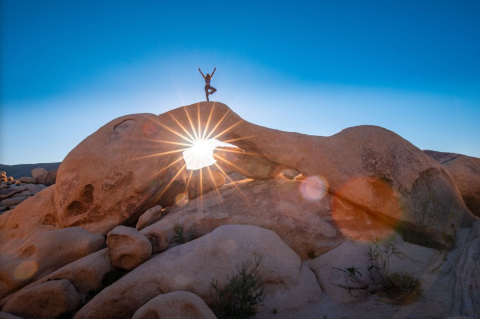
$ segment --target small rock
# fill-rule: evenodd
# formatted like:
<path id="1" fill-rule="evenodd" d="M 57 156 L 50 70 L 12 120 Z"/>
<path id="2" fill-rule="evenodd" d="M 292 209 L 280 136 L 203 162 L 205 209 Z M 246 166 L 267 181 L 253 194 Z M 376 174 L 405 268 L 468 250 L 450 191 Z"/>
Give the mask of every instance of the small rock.
<path id="1" fill-rule="evenodd" d="M 212 311 L 200 297 L 188 291 L 176 291 L 160 295 L 152 299 L 136 311 L 132 319 L 146 319 L 150 318 L 167 319 L 171 318 L 194 319 L 200 318 L 207 319 L 216 319 L 216 317 Z"/>
<path id="2" fill-rule="evenodd" d="M 169 240 L 167 234 L 163 231 L 157 228 L 153 228 L 142 234 L 150 241 L 150 242 L 152 246 L 152 253 L 158 253 L 163 251 L 167 249 L 169 245 Z"/>
<path id="3" fill-rule="evenodd" d="M 17 185 L 16 187 L 12 187 L 7 189 L 4 189 L 0 190 L 0 199 L 2 199 L 10 197 L 15 194 L 27 190 L 27 188 L 22 186 L 18 187 Z"/>
<path id="4" fill-rule="evenodd" d="M 43 183 L 46 185 L 51 185 L 55 184 L 57 175 L 57 170 L 50 170 L 52 171 L 48 171 Z"/>
<path id="5" fill-rule="evenodd" d="M 11 198 L 18 197 L 27 196 L 31 196 L 34 194 L 28 190 L 26 190 L 18 193 L 16 193 L 10 197 L 13 197 Z"/>
<path id="6" fill-rule="evenodd" d="M 14 181 L 13 177 L 12 176 L 8 177 L 7 181 L 8 180 L 9 181 Z"/>
<path id="7" fill-rule="evenodd" d="M 28 288 L 20 292 L 8 301 L 3 308 L 3 310 L 12 314 L 20 316 L 26 319 L 51 319 L 66 313 L 71 313 L 77 309 L 81 302 L 79 294 L 69 280 L 63 279 L 61 280 L 55 280 L 47 281 L 38 285 Z"/>
<path id="8" fill-rule="evenodd" d="M 6 171 L 0 171 L 0 176 L 6 176 Z"/>
<path id="9" fill-rule="evenodd" d="M 140 230 L 154 223 L 160 219 L 161 218 L 161 214 L 162 206 L 160 205 L 156 205 L 145 211 L 140 217 L 137 223 L 136 228 L 138 230 Z"/>
<path id="10" fill-rule="evenodd" d="M 37 182 L 37 180 L 35 178 L 31 177 L 20 177 L 19 181 L 25 183 L 29 183 L 36 184 Z"/>
<path id="11" fill-rule="evenodd" d="M 109 249 L 110 259 L 114 267 L 127 270 L 131 270 L 137 267 L 144 262 L 149 259 L 152 253 L 152 246 L 149 240 L 134 228 L 123 226 L 117 226 L 107 234 L 106 243 Z"/>
<path id="12" fill-rule="evenodd" d="M 16 205 L 22 202 L 28 198 L 25 196 L 21 196 L 23 197 L 13 197 L 5 199 L 0 202 L 3 205 L 9 206 L 13 205 Z"/>
<path id="13" fill-rule="evenodd" d="M 294 169 L 285 169 L 279 174 L 281 174 L 285 177 L 290 180 L 294 180 L 299 174 L 301 174 L 300 172 Z"/>
<path id="14" fill-rule="evenodd" d="M 0 177 L 0 182 L 8 181 L 7 180 L 7 178 L 3 176 Z"/>
<path id="15" fill-rule="evenodd" d="M 34 194 L 36 194 L 42 190 L 46 188 L 46 186 L 42 184 L 25 184 L 21 186 L 25 187 L 28 190 Z"/>
<path id="16" fill-rule="evenodd" d="M 44 168 L 38 167 L 33 169 L 32 168 L 31 173 L 32 177 L 36 179 L 38 183 L 39 183 L 43 184 L 47 175 L 47 171 Z"/>

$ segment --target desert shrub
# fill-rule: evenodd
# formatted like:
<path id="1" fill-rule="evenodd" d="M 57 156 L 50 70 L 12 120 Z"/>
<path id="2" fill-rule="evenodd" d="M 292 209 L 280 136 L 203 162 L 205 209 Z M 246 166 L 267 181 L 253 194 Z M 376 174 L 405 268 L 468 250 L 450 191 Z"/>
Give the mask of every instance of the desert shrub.
<path id="1" fill-rule="evenodd" d="M 410 304 L 416 301 L 422 295 L 421 283 L 418 279 L 408 274 L 396 272 L 386 277 L 386 284 L 380 295 L 384 296 L 389 299 L 390 303 L 405 305 Z"/>
<path id="2" fill-rule="evenodd" d="M 121 278 L 126 274 L 128 273 L 128 271 L 120 269 L 115 269 L 106 273 L 105 273 L 102 279 L 102 283 L 104 286 L 105 287 L 109 286 L 117 281 Z"/>
<path id="3" fill-rule="evenodd" d="M 347 289 L 352 296 L 363 296 L 372 294 L 376 294 L 385 298 L 384 300 L 390 303 L 400 305 L 406 305 L 415 302 L 422 295 L 421 283 L 418 279 L 407 273 L 390 273 L 389 269 L 390 263 L 390 257 L 395 256 L 403 259 L 404 255 L 397 248 L 394 243 L 394 237 L 382 243 L 377 239 L 372 242 L 374 244 L 367 248 L 367 254 L 369 263 L 368 268 L 368 278 L 363 277 L 360 268 L 355 267 L 333 268 L 343 272 L 354 285 L 353 286 L 345 285 L 340 285 L 337 287 Z"/>
<path id="4" fill-rule="evenodd" d="M 241 269 L 237 268 L 237 273 L 228 278 L 229 282 L 223 287 L 219 287 L 216 280 L 212 281 L 211 285 L 214 290 L 212 296 L 214 303 L 213 311 L 218 319 L 242 319 L 252 317 L 255 313 L 255 307 L 262 304 L 267 294 L 262 287 L 261 277 L 255 272 L 261 261 L 261 258 L 255 260 L 256 264 L 254 268 L 250 271 L 251 261 L 243 262 Z"/>
<path id="5" fill-rule="evenodd" d="M 307 253 L 307 257 L 310 259 L 314 259 L 316 257 L 315 252 L 313 249 L 309 250 Z"/>
<path id="6" fill-rule="evenodd" d="M 174 242 L 181 244 L 191 241 L 197 238 L 197 236 L 195 232 L 191 232 L 188 236 L 184 231 L 184 228 L 182 224 L 175 224 L 174 227 L 174 231 L 175 235 L 174 238 Z"/>

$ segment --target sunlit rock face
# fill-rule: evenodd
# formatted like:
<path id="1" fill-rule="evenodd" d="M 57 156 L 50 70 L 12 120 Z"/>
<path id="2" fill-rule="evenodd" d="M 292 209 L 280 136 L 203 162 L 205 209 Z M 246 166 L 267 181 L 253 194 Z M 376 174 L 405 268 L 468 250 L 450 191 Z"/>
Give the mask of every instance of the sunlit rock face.
<path id="1" fill-rule="evenodd" d="M 293 168 L 311 177 L 316 177 L 326 182 L 329 192 L 341 199 L 335 205 L 331 216 L 348 229 L 348 220 L 358 215 L 368 214 L 380 223 L 411 231 L 428 226 L 432 240 L 445 244 L 444 237 L 453 236 L 458 227 L 469 225 L 474 219 L 466 207 L 450 175 L 441 165 L 410 143 L 391 131 L 376 126 L 361 126 L 346 129 L 330 137 L 312 136 L 269 129 L 245 121 L 223 104 L 214 102 L 203 102 L 179 108 L 160 115 L 140 114 L 122 117 L 107 124 L 87 138 L 68 154 L 58 171 L 55 204 L 60 223 L 63 227 L 80 226 L 94 232 L 105 233 L 117 225 L 135 222 L 139 215 L 156 203 L 166 207 L 175 203 L 175 199 L 186 190 L 188 174 L 181 154 L 198 140 L 213 138 L 239 147 L 243 153 L 216 152 L 217 167 L 235 171 L 250 178 L 261 179 L 273 177 L 284 168 Z M 353 207 L 345 216 L 344 207 Z M 355 231 L 351 231 L 345 236 L 355 236 Z M 425 202 L 429 195 L 433 200 Z"/>
<path id="2" fill-rule="evenodd" d="M 90 231 L 104 234 L 118 225 L 134 223 L 145 210 L 157 203 L 163 206 L 171 206 L 175 201 L 175 196 L 184 190 L 185 172 L 182 151 L 185 147 L 161 142 L 166 141 L 175 142 L 179 137 L 162 126 L 173 126 L 164 118 L 150 114 L 134 114 L 113 120 L 88 137 L 70 152 L 59 167 L 55 195 L 55 204 L 62 227 L 80 226 Z"/>

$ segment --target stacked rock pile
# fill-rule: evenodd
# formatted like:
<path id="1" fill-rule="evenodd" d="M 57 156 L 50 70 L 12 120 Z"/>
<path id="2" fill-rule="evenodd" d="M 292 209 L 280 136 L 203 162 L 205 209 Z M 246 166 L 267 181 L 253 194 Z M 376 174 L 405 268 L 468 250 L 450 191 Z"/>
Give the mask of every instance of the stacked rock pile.
<path id="1" fill-rule="evenodd" d="M 32 177 L 22 177 L 16 180 L 11 176 L 7 177 L 6 171 L 0 171 L 0 214 L 12 209 L 25 200 L 39 192 L 48 186 L 55 183 L 57 170 L 47 171 L 42 168 L 36 168 L 31 171 Z"/>

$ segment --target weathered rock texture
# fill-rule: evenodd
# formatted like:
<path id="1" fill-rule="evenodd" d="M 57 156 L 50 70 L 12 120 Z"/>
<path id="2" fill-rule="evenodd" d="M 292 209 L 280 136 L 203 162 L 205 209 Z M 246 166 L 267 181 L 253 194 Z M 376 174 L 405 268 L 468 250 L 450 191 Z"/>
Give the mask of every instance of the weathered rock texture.
<path id="1" fill-rule="evenodd" d="M 66 279 L 70 281 L 75 288 L 77 292 L 85 297 L 89 295 L 92 291 L 98 291 L 104 288 L 104 276 L 111 272 L 115 272 L 116 270 L 112 265 L 110 261 L 108 249 L 103 249 L 99 251 L 88 255 L 71 263 L 44 277 L 30 284 L 18 291 L 0 300 L 0 308 L 4 305 L 13 297 L 21 293 L 25 290 L 49 280 L 55 280 Z"/>
<path id="2" fill-rule="evenodd" d="M 137 267 L 144 262 L 149 259 L 152 253 L 152 246 L 149 240 L 145 236 L 141 234 L 134 228 L 123 226 L 118 226 L 107 234 L 107 238 L 106 243 L 109 249 L 109 253 L 112 264 L 114 267 L 127 270 L 131 270 Z"/>
<path id="3" fill-rule="evenodd" d="M 55 194 L 55 203 L 60 223 L 63 227 L 80 226 L 92 231 L 104 234 L 119 224 L 134 223 L 147 208 L 157 204 L 167 207 L 175 203 L 176 195 L 183 193 L 188 176 L 182 162 L 181 149 L 176 143 L 189 143 L 188 139 L 196 132 L 206 130 L 208 135 L 237 146 L 243 150 L 243 154 L 215 152 L 218 163 L 251 178 L 263 179 L 273 177 L 283 169 L 290 168 L 312 177 L 317 176 L 326 182 L 329 192 L 341 199 L 336 205 L 338 214 L 332 213 L 344 219 L 342 213 L 344 207 L 352 206 L 361 214 L 369 215 L 383 224 L 399 225 L 408 232 L 420 232 L 428 225 L 429 231 L 425 234 L 434 241 L 446 246 L 445 237 L 452 236 L 459 227 L 468 227 L 475 219 L 466 207 L 450 175 L 441 165 L 410 143 L 391 131 L 376 126 L 360 126 L 346 129 L 330 137 L 312 136 L 269 129 L 246 122 L 233 112 L 224 103 L 204 102 L 179 108 L 160 115 L 140 114 L 125 116 L 108 123 L 86 139 L 67 155 L 59 169 Z M 429 212 L 421 212 L 429 195 L 433 198 Z M 430 215 L 425 226 L 425 214 Z M 350 232 L 344 235 L 355 235 Z"/>
<path id="4" fill-rule="evenodd" d="M 345 239 L 331 217 L 331 195 L 327 194 L 322 198 L 316 201 L 309 201 L 303 198 L 300 188 L 302 183 L 281 178 L 257 181 L 247 180 L 219 188 L 218 192 L 212 192 L 192 201 L 184 205 L 170 207 L 165 212 L 165 217 L 156 223 L 140 231 L 145 234 L 154 230 L 164 231 L 172 242 L 175 235 L 173 227 L 177 224 L 183 225 L 185 233 L 194 233 L 200 236 L 205 235 L 221 225 L 232 224 L 245 224 L 258 226 L 272 230 L 299 255 L 305 259 L 309 253 L 320 254 L 338 245 Z M 378 237 L 383 234 L 382 229 L 372 228 L 373 238 Z M 357 222 L 364 223 L 364 219 Z"/>
<path id="5" fill-rule="evenodd" d="M 234 274 L 243 262 L 251 261 L 253 267 L 256 259 L 263 257 L 256 271 L 262 278 L 265 289 L 269 291 L 265 304 L 266 310 L 279 309 L 298 308 L 320 299 L 321 291 L 314 278 L 313 274 L 307 267 L 303 267 L 300 258 L 271 231 L 254 226 L 242 225 L 229 225 L 220 227 L 208 235 L 183 245 L 175 247 L 153 258 L 140 266 L 111 286 L 105 289 L 79 311 L 74 318 L 130 318 L 142 305 L 159 295 L 175 291 L 188 291 L 197 295 L 209 304 L 211 302 L 212 280 L 218 280 L 218 285 L 223 287 L 228 281 L 228 277 Z"/>
<path id="6" fill-rule="evenodd" d="M 12 314 L 20 316 L 26 319 L 50 319 L 55 318 L 60 315 L 71 313 L 79 306 L 81 301 L 79 296 L 73 285 L 67 280 L 54 280 L 43 283 L 25 290 L 13 297 L 3 308 L 3 310 Z"/>
<path id="7" fill-rule="evenodd" d="M 163 319 L 217 319 L 214 314 L 201 298 L 189 292 L 183 291 L 178 291 L 164 294 L 152 299 L 139 309 L 135 313 L 132 319 L 148 319 L 150 318 Z"/>
<path id="8" fill-rule="evenodd" d="M 174 141 L 179 137 L 163 127 L 167 124 L 160 117 L 150 114 L 136 114 L 119 118 L 110 122 L 88 137 L 68 154 L 58 169 L 55 194 L 55 204 L 62 227 L 79 226 L 93 232 L 105 234 L 116 226 L 123 224 L 135 224 L 138 218 L 146 209 L 155 205 L 170 206 L 175 202 L 175 195 L 184 191 L 185 171 L 179 171 L 184 164 L 182 154 L 174 144 L 162 143 L 162 141 Z"/>
<path id="9" fill-rule="evenodd" d="M 140 217 L 136 225 L 136 230 L 140 230 L 159 220 L 161 217 L 162 206 L 158 205 L 155 205 L 144 212 Z"/>
<path id="10" fill-rule="evenodd" d="M 0 273 L 0 299 L 13 291 L 49 274 L 62 267 L 74 261 L 99 250 L 103 246 L 104 242 L 103 236 L 91 233 L 81 228 L 72 228 L 68 229 L 59 229 L 41 233 L 30 237 L 21 246 L 8 250 L 2 250 Z"/>
<path id="11" fill-rule="evenodd" d="M 474 215 L 480 217 L 480 159 L 459 154 L 438 152 L 426 150 L 424 152 L 443 165 L 453 178 L 467 206 Z"/>

